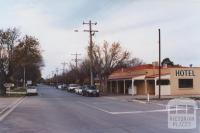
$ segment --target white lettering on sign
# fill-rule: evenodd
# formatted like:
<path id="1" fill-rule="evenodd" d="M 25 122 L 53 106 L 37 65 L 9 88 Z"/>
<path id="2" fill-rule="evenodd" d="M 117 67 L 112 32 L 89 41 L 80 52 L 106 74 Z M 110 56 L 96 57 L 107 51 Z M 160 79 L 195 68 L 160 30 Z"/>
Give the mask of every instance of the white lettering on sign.
<path id="1" fill-rule="evenodd" d="M 194 71 L 192 70 L 176 70 L 176 76 L 195 76 Z"/>

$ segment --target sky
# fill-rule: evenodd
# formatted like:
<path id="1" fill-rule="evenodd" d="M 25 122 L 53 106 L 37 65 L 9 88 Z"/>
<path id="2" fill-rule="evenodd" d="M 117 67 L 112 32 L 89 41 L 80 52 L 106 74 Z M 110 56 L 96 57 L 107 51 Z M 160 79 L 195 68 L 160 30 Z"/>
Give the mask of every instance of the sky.
<path id="1" fill-rule="evenodd" d="M 200 66 L 200 19 L 199 15 L 200 11 L 200 0 L 0 0 L 0 29 L 5 29 L 11 27 L 16 27 L 20 30 L 22 35 L 28 34 L 36 37 L 40 42 L 45 65 L 45 66 L 42 70 L 43 77 L 45 78 L 54 71 L 55 72 L 56 68 L 62 69 L 62 62 L 73 63 L 74 53 L 80 53 L 79 59 L 84 59 L 87 55 L 86 50 L 89 40 L 89 35 L 87 32 L 83 32 L 84 29 L 88 29 L 87 25 L 82 25 L 83 21 L 87 22 L 90 20 L 97 23 L 97 25 L 92 27 L 100 32 L 95 34 L 94 39 L 95 42 L 100 45 L 106 40 L 110 43 L 119 42 L 124 50 L 131 52 L 132 57 L 136 57 L 141 59 L 146 63 L 151 63 L 158 60 L 158 29 L 161 29 L 162 58 L 169 57 L 176 64 L 188 66 L 193 63 L 193 66 Z M 74 30 L 79 30 L 79 32 L 74 32 Z"/>

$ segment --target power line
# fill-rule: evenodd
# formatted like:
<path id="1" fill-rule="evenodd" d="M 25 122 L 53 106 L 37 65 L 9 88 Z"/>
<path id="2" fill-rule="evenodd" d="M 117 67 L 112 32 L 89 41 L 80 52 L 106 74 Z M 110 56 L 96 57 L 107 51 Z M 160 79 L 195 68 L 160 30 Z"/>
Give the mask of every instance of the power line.
<path id="1" fill-rule="evenodd" d="M 89 51 L 90 65 L 90 71 L 91 81 L 91 85 L 94 85 L 94 81 L 93 68 L 93 52 L 92 54 L 93 48 L 93 42 L 92 37 L 96 34 L 94 33 L 98 32 L 98 30 L 94 30 L 92 29 L 92 25 L 97 25 L 97 22 L 93 23 L 92 21 L 91 23 L 91 19 L 89 22 L 83 22 L 83 25 L 88 25 L 89 26 L 89 30 L 84 30 L 84 32 L 89 32 L 89 40 L 90 38 L 89 43 Z"/>
<path id="2" fill-rule="evenodd" d="M 78 58 L 79 55 L 82 55 L 80 54 L 78 54 L 77 52 L 74 54 L 70 54 L 76 56 L 74 57 L 76 58 L 72 59 L 75 63 L 76 65 L 76 70 L 78 66 L 78 63 L 81 59 Z"/>

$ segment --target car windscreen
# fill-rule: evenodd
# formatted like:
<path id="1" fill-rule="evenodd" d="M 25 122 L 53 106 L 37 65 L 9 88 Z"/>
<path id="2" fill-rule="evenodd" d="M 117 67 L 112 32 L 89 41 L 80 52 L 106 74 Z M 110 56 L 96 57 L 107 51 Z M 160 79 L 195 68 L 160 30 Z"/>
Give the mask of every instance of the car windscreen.
<path id="1" fill-rule="evenodd" d="M 96 87 L 94 86 L 90 86 L 89 89 L 94 90 L 96 90 Z"/>
<path id="2" fill-rule="evenodd" d="M 75 84 L 70 84 L 69 87 L 77 87 L 79 85 Z"/>

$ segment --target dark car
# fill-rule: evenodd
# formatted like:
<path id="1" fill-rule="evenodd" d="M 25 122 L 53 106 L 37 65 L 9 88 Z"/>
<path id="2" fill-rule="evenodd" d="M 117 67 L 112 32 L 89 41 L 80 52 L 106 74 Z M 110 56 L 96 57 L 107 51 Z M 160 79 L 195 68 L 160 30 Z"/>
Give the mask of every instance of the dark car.
<path id="1" fill-rule="evenodd" d="M 82 90 L 82 95 L 85 96 L 97 96 L 98 98 L 99 94 L 99 90 L 95 88 L 97 87 L 94 86 L 87 85 L 83 87 Z"/>

